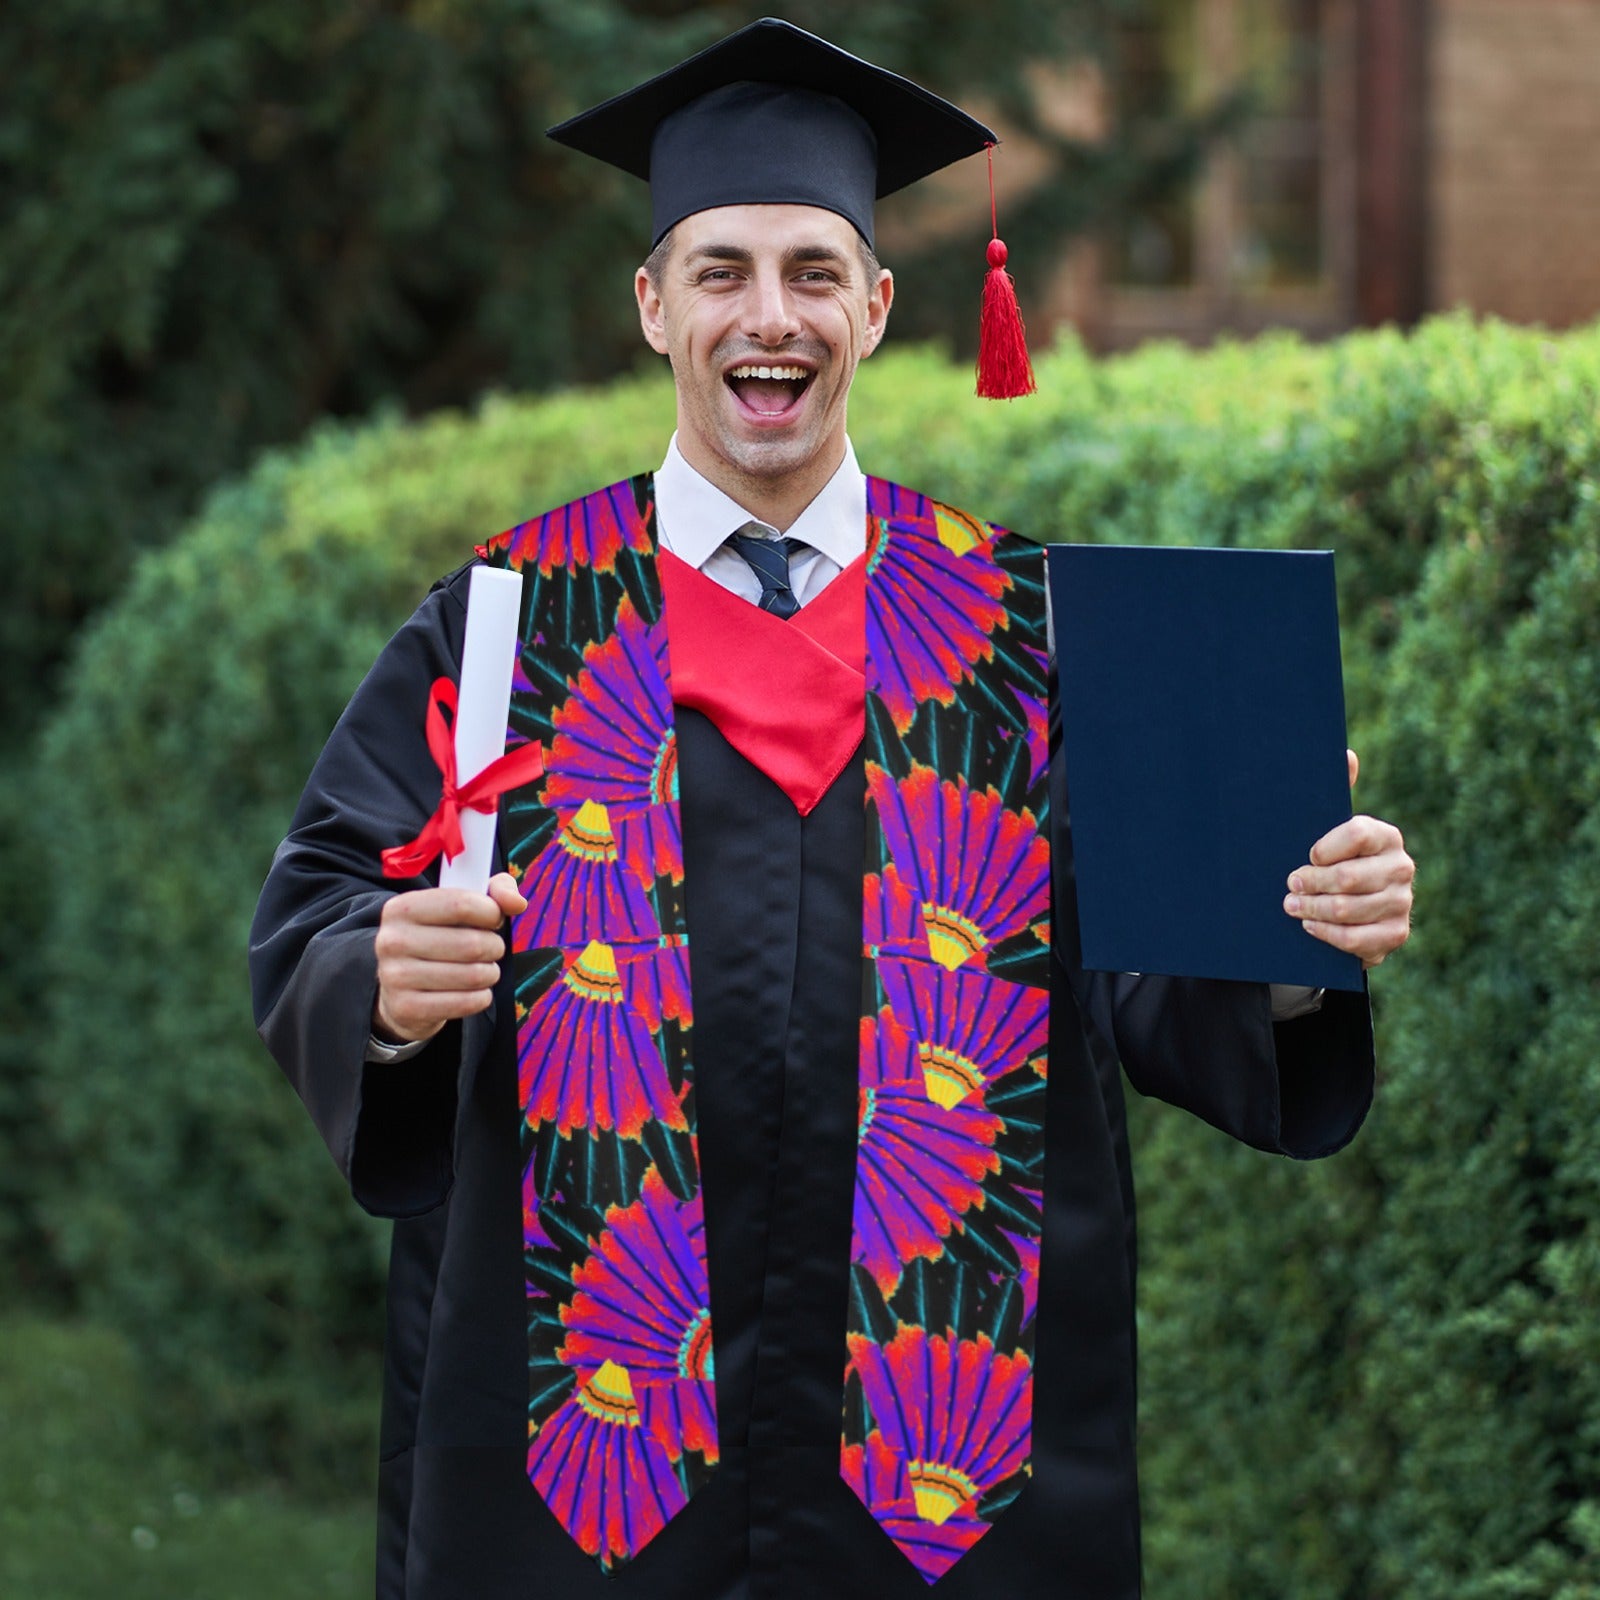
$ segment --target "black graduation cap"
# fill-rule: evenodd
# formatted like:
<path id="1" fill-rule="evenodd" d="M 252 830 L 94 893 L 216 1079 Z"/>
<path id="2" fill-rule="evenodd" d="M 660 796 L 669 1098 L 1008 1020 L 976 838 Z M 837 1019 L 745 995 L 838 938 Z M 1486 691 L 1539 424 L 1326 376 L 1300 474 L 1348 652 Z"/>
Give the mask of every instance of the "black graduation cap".
<path id="1" fill-rule="evenodd" d="M 768 18 L 752 23 L 667 71 L 547 131 L 552 139 L 650 181 L 654 243 L 688 214 L 725 205 L 780 202 L 818 206 L 844 216 L 869 244 L 873 242 L 873 201 L 998 141 L 994 132 L 944 99 L 783 20 Z"/>

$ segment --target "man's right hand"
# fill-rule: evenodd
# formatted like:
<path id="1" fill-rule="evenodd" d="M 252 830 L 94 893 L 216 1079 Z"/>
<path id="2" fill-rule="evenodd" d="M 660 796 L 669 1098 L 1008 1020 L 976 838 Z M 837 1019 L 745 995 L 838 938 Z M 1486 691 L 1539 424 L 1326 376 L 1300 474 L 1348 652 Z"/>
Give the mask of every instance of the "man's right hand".
<path id="1" fill-rule="evenodd" d="M 372 1020 L 374 1034 L 390 1043 L 423 1041 L 436 1035 L 448 1021 L 482 1012 L 490 1006 L 506 946 L 499 931 L 506 918 L 526 910 L 527 903 L 509 872 L 491 878 L 486 895 L 459 889 L 428 889 L 396 894 L 384 904 L 376 937 L 378 985 Z"/>

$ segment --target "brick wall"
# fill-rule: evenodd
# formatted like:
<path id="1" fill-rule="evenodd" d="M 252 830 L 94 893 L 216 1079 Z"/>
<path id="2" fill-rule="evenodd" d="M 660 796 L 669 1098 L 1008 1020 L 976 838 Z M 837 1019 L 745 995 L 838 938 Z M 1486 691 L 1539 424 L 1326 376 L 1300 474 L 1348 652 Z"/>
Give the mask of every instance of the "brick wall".
<path id="1" fill-rule="evenodd" d="M 1438 308 L 1460 305 L 1513 319 L 1561 326 L 1600 317 L 1600 0 L 1433 0 L 1430 76 L 1429 299 Z"/>

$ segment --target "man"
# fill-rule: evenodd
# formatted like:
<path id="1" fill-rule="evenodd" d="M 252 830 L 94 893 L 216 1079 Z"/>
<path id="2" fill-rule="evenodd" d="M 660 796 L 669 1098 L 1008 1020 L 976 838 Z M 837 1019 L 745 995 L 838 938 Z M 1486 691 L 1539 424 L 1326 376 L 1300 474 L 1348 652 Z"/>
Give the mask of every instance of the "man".
<path id="1" fill-rule="evenodd" d="M 894 287 L 871 253 L 871 199 L 993 137 L 953 108 L 784 24 L 762 22 L 556 133 L 651 180 L 656 245 L 635 282 L 643 335 L 673 368 L 679 425 L 663 466 L 491 540 L 485 559 L 522 572 L 525 595 L 511 731 L 540 745 L 545 774 L 502 801 L 503 872 L 484 895 L 384 882 L 379 853 L 419 832 L 441 789 L 422 729 L 431 684 L 459 673 L 466 569 L 443 581 L 387 648 L 328 741 L 264 892 L 252 945 L 260 1024 L 364 1207 L 394 1217 L 379 1592 L 435 1600 L 643 1594 L 662 1600 L 941 1594 L 1123 1600 L 1138 1593 L 1131 1194 L 1117 1057 L 1136 1083 L 1264 1149 L 1320 1156 L 1352 1136 L 1372 1094 L 1371 1032 L 1364 995 L 1274 995 L 1261 986 L 1083 972 L 1079 966 L 1063 771 L 1046 757 L 1047 637 L 1039 551 L 985 523 L 860 473 L 844 431 L 853 370 L 880 342 Z M 1406 938 L 1412 866 L 1391 826 L 1357 816 L 1286 867 L 1289 915 L 1372 965 Z"/>

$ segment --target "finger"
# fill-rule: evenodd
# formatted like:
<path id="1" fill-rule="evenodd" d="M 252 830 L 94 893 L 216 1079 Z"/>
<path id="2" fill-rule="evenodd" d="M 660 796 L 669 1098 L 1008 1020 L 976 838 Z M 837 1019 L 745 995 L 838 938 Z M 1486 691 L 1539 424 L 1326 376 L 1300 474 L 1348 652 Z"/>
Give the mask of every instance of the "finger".
<path id="1" fill-rule="evenodd" d="M 388 997 L 407 992 L 433 992 L 491 990 L 499 980 L 500 968 L 494 963 L 469 963 L 402 958 L 380 965 L 379 982 Z"/>
<path id="2" fill-rule="evenodd" d="M 497 928 L 504 915 L 500 906 L 486 894 L 477 894 L 469 890 L 436 888 L 409 892 L 392 897 L 383 907 L 382 918 L 385 922 L 395 920 L 434 926 Z"/>
<path id="3" fill-rule="evenodd" d="M 1297 894 L 1355 894 L 1379 892 L 1392 885 L 1410 885 L 1415 875 L 1414 861 L 1402 851 L 1385 851 L 1376 855 L 1353 857 L 1325 867 L 1306 865 L 1296 869 L 1287 880 L 1288 891 Z"/>
<path id="4" fill-rule="evenodd" d="M 1403 839 L 1399 830 L 1391 824 L 1366 815 L 1357 815 L 1326 833 L 1311 847 L 1310 862 L 1319 866 L 1328 865 L 1357 856 L 1376 855 L 1390 849 L 1403 850 Z"/>
<path id="5" fill-rule="evenodd" d="M 1378 923 L 1410 915 L 1411 897 L 1408 886 L 1394 885 L 1374 893 L 1350 895 L 1289 895 L 1284 898 L 1284 911 L 1305 921 L 1354 925 Z"/>
<path id="6" fill-rule="evenodd" d="M 1409 922 L 1403 919 L 1392 919 L 1381 923 L 1357 926 L 1319 922 L 1307 922 L 1302 924 L 1306 931 L 1328 944 L 1358 956 L 1366 967 L 1376 966 L 1409 938 Z"/>
<path id="7" fill-rule="evenodd" d="M 1349 787 L 1353 790 L 1358 780 L 1360 766 L 1359 757 L 1353 749 L 1346 748 Z"/>
<path id="8" fill-rule="evenodd" d="M 457 962 L 498 962 L 504 958 L 506 942 L 499 932 L 486 929 L 420 924 L 399 921 L 380 926 L 375 942 L 380 963 L 401 958 Z"/>
<path id="9" fill-rule="evenodd" d="M 374 1012 L 374 1020 L 381 1034 L 391 1039 L 415 1042 L 432 1037 L 448 1022 L 482 1012 L 492 1003 L 493 990 L 437 992 L 407 992 L 393 996 L 380 993 Z"/>

